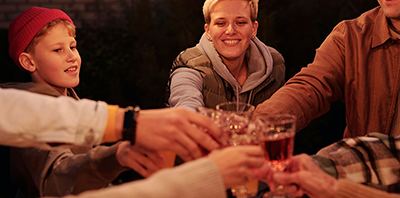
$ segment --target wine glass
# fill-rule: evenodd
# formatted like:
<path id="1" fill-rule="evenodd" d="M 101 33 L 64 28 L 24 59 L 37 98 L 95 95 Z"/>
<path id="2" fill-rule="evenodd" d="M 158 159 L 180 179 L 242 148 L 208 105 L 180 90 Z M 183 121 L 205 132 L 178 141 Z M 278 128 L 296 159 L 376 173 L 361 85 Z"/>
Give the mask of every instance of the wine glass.
<path id="1" fill-rule="evenodd" d="M 255 118 L 256 131 L 258 131 L 259 135 L 259 140 L 264 152 L 265 159 L 265 163 L 274 171 L 284 171 L 289 161 L 293 154 L 295 131 L 296 119 L 294 115 L 286 114 L 273 114 L 269 115 L 260 115 Z M 295 197 L 285 191 L 282 185 L 277 185 L 275 191 L 271 191 L 264 194 L 262 198 L 272 198 L 276 197 L 283 198 L 287 197 L 290 198 Z"/>
<path id="2" fill-rule="evenodd" d="M 249 126 L 250 120 L 255 108 L 253 105 L 241 102 L 227 102 L 216 105 L 216 109 L 219 114 L 219 124 L 222 129 L 224 135 L 223 142 L 224 146 L 251 145 L 259 145 L 259 139 L 256 133 L 253 133 L 253 130 L 249 130 Z M 258 191 L 258 181 L 259 180 L 255 179 L 250 181 L 243 185 L 238 185 L 231 188 L 232 195 L 236 196 L 238 198 L 246 198 L 250 196 L 255 196 Z"/>
<path id="3" fill-rule="evenodd" d="M 237 144 L 235 141 L 242 136 L 247 134 L 248 130 L 248 125 L 255 108 L 253 105 L 247 103 L 241 102 L 227 102 L 216 105 L 216 109 L 219 116 L 218 119 L 219 125 L 225 133 L 223 135 L 223 146 L 234 146 L 238 145 L 240 141 Z"/>
<path id="4" fill-rule="evenodd" d="M 223 116 L 225 115 L 221 113 L 221 112 L 211 108 L 200 106 L 196 108 L 196 112 L 197 112 L 208 117 L 221 128 L 222 128 L 222 121 L 225 120 L 226 120 Z M 203 156 L 207 156 L 208 155 L 210 151 L 207 150 L 201 147 L 201 149 Z M 220 142 L 214 138 L 208 131 L 207 129 L 200 127 L 201 130 L 209 135 L 213 138 L 218 142 Z M 220 141 L 222 141 L 226 139 L 226 138 L 227 137 L 222 137 Z M 222 136 L 226 135 L 224 134 L 222 134 Z"/>

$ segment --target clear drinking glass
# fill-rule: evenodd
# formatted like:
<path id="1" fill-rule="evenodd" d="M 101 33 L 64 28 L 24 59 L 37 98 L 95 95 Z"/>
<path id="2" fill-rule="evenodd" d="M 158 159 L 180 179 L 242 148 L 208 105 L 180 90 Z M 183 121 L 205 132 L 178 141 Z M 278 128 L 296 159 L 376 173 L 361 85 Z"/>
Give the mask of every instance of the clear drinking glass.
<path id="1" fill-rule="evenodd" d="M 245 103 L 239 102 L 229 102 L 216 105 L 216 111 L 220 113 L 218 121 L 220 126 L 224 132 L 223 141 L 224 146 L 251 145 L 259 145 L 259 139 L 257 135 L 253 130 L 249 130 L 249 126 L 250 120 L 255 108 L 253 105 Z M 234 186 L 231 190 L 232 194 L 238 198 L 245 198 L 256 195 L 258 191 L 258 179 L 253 179 L 255 180 L 250 181 L 243 185 Z"/>
<path id="2" fill-rule="evenodd" d="M 175 164 L 176 153 L 172 151 L 168 151 L 162 150 L 164 151 L 158 151 L 159 154 L 164 155 L 167 160 L 165 163 L 156 162 L 157 165 L 163 169 L 168 168 L 173 168 Z M 150 173 L 156 173 L 152 171 L 151 171 Z"/>
<path id="3" fill-rule="evenodd" d="M 223 116 L 224 116 L 221 112 L 211 108 L 201 106 L 196 108 L 196 112 L 197 112 L 208 117 L 213 121 L 221 128 L 222 128 L 222 124 L 225 119 Z M 209 151 L 201 147 L 203 156 L 207 156 L 209 153 Z M 204 132 L 208 134 L 212 137 L 215 138 L 206 130 L 208 129 L 201 128 L 203 131 Z M 224 136 L 222 139 L 226 139 Z M 215 141 L 219 142 L 218 140 Z M 224 135 L 223 133 L 222 135 Z"/>
<path id="4" fill-rule="evenodd" d="M 160 155 L 161 154 L 165 156 L 167 161 L 164 163 L 157 163 L 159 162 L 155 163 L 162 168 L 164 169 L 167 168 L 173 168 L 175 164 L 176 153 L 172 151 L 171 151 L 161 150 L 163 151 L 158 151 Z M 153 171 L 152 173 L 154 173 Z"/>
<path id="5" fill-rule="evenodd" d="M 247 136 L 249 123 L 255 108 L 253 105 L 247 103 L 239 102 L 224 102 L 226 103 L 221 103 L 216 106 L 216 109 L 219 114 L 219 124 L 223 131 L 225 132 L 223 138 L 223 142 L 224 146 L 235 146 L 241 143 L 243 138 Z"/>
<path id="6" fill-rule="evenodd" d="M 157 163 L 160 167 L 165 168 L 170 168 L 174 167 L 176 155 L 176 153 L 172 151 L 159 151 L 159 153 L 165 156 L 167 160 L 167 162 L 165 164 Z"/>
<path id="7" fill-rule="evenodd" d="M 270 115 L 260 115 L 255 118 L 255 124 L 256 130 L 259 134 L 259 140 L 262 147 L 264 151 L 265 159 L 265 163 L 274 171 L 283 171 L 288 163 L 293 154 L 295 131 L 296 120 L 295 116 L 288 114 L 272 114 Z M 273 191 L 268 192 L 263 195 L 263 198 L 290 198 L 295 197 L 285 191 L 282 185 L 277 185 L 277 188 Z"/>

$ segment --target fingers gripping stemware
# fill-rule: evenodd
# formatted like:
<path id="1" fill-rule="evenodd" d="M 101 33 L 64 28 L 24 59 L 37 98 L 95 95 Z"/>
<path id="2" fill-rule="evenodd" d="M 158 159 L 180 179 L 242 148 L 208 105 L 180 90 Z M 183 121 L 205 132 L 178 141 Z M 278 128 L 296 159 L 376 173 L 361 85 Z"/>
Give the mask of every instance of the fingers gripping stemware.
<path id="1" fill-rule="evenodd" d="M 273 171 L 284 171 L 285 168 L 293 154 L 296 118 L 295 116 L 288 114 L 272 114 L 270 115 L 261 115 L 256 117 L 255 120 L 256 129 L 259 134 L 259 140 L 261 145 L 264 150 L 265 162 Z M 263 198 L 277 198 L 294 197 L 285 191 L 282 185 L 277 185 L 277 189 L 275 191 L 271 191 L 264 194 Z"/>
<path id="2" fill-rule="evenodd" d="M 250 120 L 255 108 L 253 105 L 245 103 L 239 102 L 228 102 L 226 103 L 217 104 L 216 109 L 221 115 L 219 120 L 224 136 L 223 142 L 224 146 L 251 145 L 259 145 L 258 136 L 249 129 Z M 232 194 L 238 198 L 246 198 L 250 196 L 256 196 L 258 189 L 258 179 L 253 180 L 249 181 L 242 185 L 237 185 L 231 189 Z"/>

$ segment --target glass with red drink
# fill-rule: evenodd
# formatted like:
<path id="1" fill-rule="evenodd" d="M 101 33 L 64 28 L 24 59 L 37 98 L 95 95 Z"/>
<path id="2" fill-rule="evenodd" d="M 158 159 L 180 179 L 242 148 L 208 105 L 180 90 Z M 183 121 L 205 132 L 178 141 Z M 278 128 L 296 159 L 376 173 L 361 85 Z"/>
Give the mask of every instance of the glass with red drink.
<path id="1" fill-rule="evenodd" d="M 268 115 L 260 115 L 255 118 L 255 124 L 256 130 L 259 134 L 259 140 L 261 145 L 264 150 L 265 162 L 272 170 L 277 171 L 283 171 L 288 163 L 293 154 L 295 132 L 296 128 L 296 120 L 295 116 L 288 114 L 272 114 Z M 282 198 L 287 197 L 294 197 L 288 193 L 284 191 L 283 186 L 278 185 L 277 189 L 275 191 L 266 193 L 263 197 L 266 198 L 278 197 Z"/>

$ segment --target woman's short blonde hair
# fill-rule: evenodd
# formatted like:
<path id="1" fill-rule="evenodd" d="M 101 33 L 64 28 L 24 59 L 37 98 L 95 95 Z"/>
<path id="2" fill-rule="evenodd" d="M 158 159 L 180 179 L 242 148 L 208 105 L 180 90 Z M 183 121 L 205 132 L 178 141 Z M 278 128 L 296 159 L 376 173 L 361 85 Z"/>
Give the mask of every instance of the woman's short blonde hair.
<path id="1" fill-rule="evenodd" d="M 203 7 L 203 13 L 205 21 L 205 23 L 209 24 L 211 20 L 211 11 L 216 3 L 221 0 L 205 0 Z M 250 7 L 250 11 L 251 19 L 253 23 L 256 21 L 258 13 L 258 4 L 259 0 L 247 0 Z"/>

